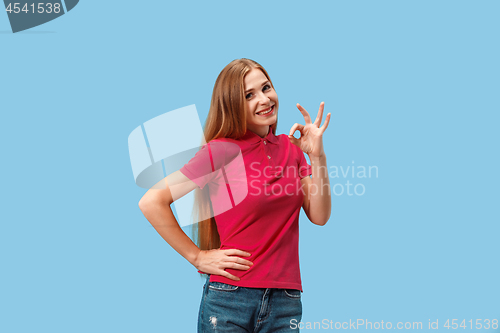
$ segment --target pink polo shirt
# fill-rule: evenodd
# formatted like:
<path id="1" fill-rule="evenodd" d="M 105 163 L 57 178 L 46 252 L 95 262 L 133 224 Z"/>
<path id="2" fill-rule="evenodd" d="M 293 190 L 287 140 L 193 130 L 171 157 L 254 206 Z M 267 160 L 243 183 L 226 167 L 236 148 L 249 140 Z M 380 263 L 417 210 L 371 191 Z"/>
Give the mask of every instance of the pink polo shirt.
<path id="1" fill-rule="evenodd" d="M 210 281 L 221 282 L 237 286 L 259 288 L 278 288 L 302 290 L 298 250 L 299 230 L 298 219 L 304 196 L 300 179 L 312 174 L 311 167 L 307 162 L 301 149 L 290 142 L 287 135 L 283 134 L 276 136 L 270 131 L 264 139 L 249 130 L 240 140 L 222 138 L 213 140 L 203 146 L 190 161 L 181 168 L 180 172 L 193 181 L 201 188 L 208 184 L 214 214 L 221 241 L 221 249 L 238 249 L 248 252 L 251 256 L 242 258 L 252 261 L 253 265 L 247 270 L 226 269 L 227 272 L 239 277 L 241 281 L 234 281 L 219 275 L 211 275 Z"/>

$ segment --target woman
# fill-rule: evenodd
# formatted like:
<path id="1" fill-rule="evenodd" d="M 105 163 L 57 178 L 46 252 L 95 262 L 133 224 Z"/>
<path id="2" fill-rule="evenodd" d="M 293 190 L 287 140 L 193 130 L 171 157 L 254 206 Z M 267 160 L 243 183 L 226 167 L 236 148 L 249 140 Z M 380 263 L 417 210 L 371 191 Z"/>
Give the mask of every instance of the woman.
<path id="1" fill-rule="evenodd" d="M 206 143 L 188 163 L 165 179 L 166 188 L 161 190 L 149 190 L 140 201 L 139 205 L 145 216 L 168 243 L 202 273 L 207 275 L 198 317 L 198 332 L 267 332 L 298 331 L 297 324 L 302 317 L 301 286 L 298 252 L 298 220 L 301 206 L 312 223 L 323 225 L 328 221 L 331 210 L 331 197 L 322 136 L 329 123 L 330 112 L 320 128 L 325 103 L 321 103 L 314 123 L 305 109 L 297 105 L 305 120 L 305 125 L 293 124 L 289 135 L 275 135 L 277 125 L 278 97 L 268 74 L 264 68 L 254 61 L 245 58 L 234 60 L 223 69 L 216 81 L 204 132 Z M 195 189 L 195 207 L 200 211 L 197 226 L 197 247 L 180 228 L 170 208 L 173 201 Z M 312 167 L 305 161 L 304 152 L 309 155 Z M 298 129 L 302 135 L 297 140 L 293 135 Z"/>

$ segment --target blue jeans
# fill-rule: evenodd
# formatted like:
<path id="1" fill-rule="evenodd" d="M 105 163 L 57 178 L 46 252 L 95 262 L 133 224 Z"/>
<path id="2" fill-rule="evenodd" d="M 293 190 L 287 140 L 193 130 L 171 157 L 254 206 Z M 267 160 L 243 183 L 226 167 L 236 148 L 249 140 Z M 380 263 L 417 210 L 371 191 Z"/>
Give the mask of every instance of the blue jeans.
<path id="1" fill-rule="evenodd" d="M 229 332 L 234 333 L 245 332 L 256 333 L 299 332 L 298 325 L 302 317 L 301 291 L 293 289 L 263 288 L 251 288 L 235 286 L 218 282 L 209 282 L 210 274 L 203 288 L 203 293 L 198 316 L 198 333 L 213 332 Z"/>

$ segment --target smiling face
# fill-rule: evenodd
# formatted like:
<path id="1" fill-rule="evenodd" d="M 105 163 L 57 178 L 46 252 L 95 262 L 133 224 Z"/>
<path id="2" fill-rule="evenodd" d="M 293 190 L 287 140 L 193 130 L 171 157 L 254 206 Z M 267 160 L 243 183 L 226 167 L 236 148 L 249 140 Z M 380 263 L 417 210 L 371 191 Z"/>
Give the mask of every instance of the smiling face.
<path id="1" fill-rule="evenodd" d="M 247 129 L 264 138 L 268 134 L 269 126 L 273 124 L 277 121 L 278 102 L 278 98 L 276 93 L 270 82 L 262 71 L 254 67 L 251 71 L 246 74 L 244 81 L 245 96 L 247 107 Z"/>

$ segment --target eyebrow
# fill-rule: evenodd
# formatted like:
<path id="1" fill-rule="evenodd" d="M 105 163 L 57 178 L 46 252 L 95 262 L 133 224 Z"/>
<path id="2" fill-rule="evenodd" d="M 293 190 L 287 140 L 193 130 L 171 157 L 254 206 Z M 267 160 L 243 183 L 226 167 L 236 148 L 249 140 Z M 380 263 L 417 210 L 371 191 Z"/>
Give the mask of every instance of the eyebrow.
<path id="1" fill-rule="evenodd" d="M 265 84 L 270 83 L 269 80 L 265 81 L 261 86 L 262 88 Z M 249 89 L 244 92 L 246 94 L 249 92 L 255 90 L 253 89 Z"/>

